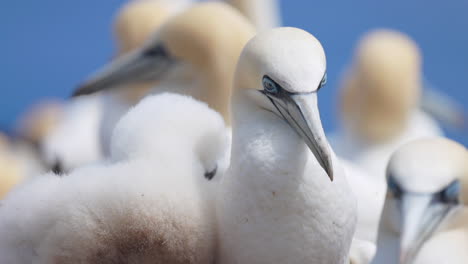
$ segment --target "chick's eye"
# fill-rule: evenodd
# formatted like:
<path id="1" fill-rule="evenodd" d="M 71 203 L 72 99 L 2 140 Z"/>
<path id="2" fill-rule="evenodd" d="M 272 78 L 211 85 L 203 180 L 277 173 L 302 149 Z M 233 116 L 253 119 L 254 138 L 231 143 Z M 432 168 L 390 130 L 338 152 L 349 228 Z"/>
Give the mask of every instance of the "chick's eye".
<path id="1" fill-rule="evenodd" d="M 263 77 L 263 84 L 264 90 L 270 93 L 277 93 L 278 91 L 278 85 L 271 79 L 267 76 Z"/>
<path id="2" fill-rule="evenodd" d="M 450 185 L 440 192 L 439 192 L 438 196 L 441 202 L 448 204 L 459 204 L 460 184 L 458 180 L 455 181 L 450 184 Z"/>
<path id="3" fill-rule="evenodd" d="M 325 73 L 323 77 L 317 90 L 321 89 L 322 87 L 326 85 L 327 81 L 327 73 Z"/>

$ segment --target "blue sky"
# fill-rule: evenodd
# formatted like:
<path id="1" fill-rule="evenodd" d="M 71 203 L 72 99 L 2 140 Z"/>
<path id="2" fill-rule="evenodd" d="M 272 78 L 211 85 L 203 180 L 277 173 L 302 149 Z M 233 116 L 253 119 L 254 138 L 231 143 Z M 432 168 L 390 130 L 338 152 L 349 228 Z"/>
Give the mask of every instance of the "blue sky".
<path id="1" fill-rule="evenodd" d="M 11 0 L 2 2 L 0 10 L 0 90 L 0 127 L 8 128 L 19 114 L 31 104 L 43 98 L 52 97 L 67 97 L 79 82 L 111 58 L 114 50 L 111 31 L 112 18 L 115 12 L 125 1 L 121 0 L 85 0 L 75 1 L 49 0 L 31 1 Z M 336 124 L 336 91 L 339 76 L 351 57 L 356 41 L 365 32 L 376 27 L 386 27 L 400 30 L 412 36 L 421 47 L 424 57 L 424 73 L 431 82 L 449 95 L 455 97 L 468 109 L 468 87 L 465 87 L 468 82 L 468 21 L 467 17 L 468 1 L 464 0 L 441 1 L 431 0 L 413 0 L 375 1 L 371 0 L 339 1 L 330 0 L 326 1 L 282 0 L 283 21 L 285 25 L 303 28 L 314 34 L 323 44 L 327 53 L 328 67 L 328 81 L 327 88 L 322 90 L 320 97 L 322 119 L 327 130 L 332 129 Z M 449 133 L 450 137 L 454 138 L 468 145 L 468 135 Z"/>

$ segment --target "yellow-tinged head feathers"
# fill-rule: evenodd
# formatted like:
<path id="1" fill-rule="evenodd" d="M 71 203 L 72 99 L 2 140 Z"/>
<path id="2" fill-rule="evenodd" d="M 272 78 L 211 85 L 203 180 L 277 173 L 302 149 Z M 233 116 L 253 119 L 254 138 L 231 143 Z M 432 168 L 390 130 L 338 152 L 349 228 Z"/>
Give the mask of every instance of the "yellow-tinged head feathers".
<path id="1" fill-rule="evenodd" d="M 21 182 L 22 176 L 19 164 L 15 161 L 8 149 L 0 149 L 0 200 L 4 198 L 7 193 L 17 184 Z"/>
<path id="2" fill-rule="evenodd" d="M 182 1 L 174 1 L 171 3 L 170 1 L 144 0 L 135 0 L 128 3 L 120 9 L 115 19 L 114 26 L 114 32 L 118 48 L 119 55 L 126 53 L 142 46 L 155 31 L 171 16 L 180 8 L 179 2 L 184 2 Z"/>
<path id="3" fill-rule="evenodd" d="M 20 119 L 17 125 L 17 129 L 20 136 L 24 138 L 33 143 L 37 143 L 44 139 L 58 123 L 60 120 L 63 108 L 62 103 L 57 101 L 44 101 L 34 106 L 22 117 Z"/>
<path id="4" fill-rule="evenodd" d="M 347 71 L 343 83 L 341 100 L 342 116 L 346 123 L 364 139 L 371 142 L 379 142 L 387 140 L 397 135 L 406 124 L 410 113 L 418 104 L 421 91 L 421 69 L 422 61 L 419 48 L 416 43 L 403 33 L 390 30 L 377 30 L 369 33 L 359 42 L 352 68 Z"/>
<path id="5" fill-rule="evenodd" d="M 247 44 L 239 59 L 236 73 L 235 84 L 236 88 L 245 89 L 252 89 L 263 90 L 262 79 L 265 75 L 270 77 L 285 89 L 291 92 L 300 93 L 316 91 L 323 78 L 326 71 L 326 60 L 325 53 L 321 44 L 313 35 L 301 29 L 288 27 L 282 27 L 260 33 Z"/>

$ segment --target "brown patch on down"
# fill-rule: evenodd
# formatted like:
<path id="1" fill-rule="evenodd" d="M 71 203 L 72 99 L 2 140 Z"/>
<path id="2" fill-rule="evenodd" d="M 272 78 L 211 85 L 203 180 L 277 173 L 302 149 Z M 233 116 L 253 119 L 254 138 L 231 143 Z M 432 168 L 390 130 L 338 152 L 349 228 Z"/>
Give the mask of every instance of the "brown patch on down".
<path id="1" fill-rule="evenodd" d="M 178 213 L 166 212 L 156 217 L 149 213 L 145 215 L 134 212 L 126 212 L 122 211 L 108 220 L 94 219 L 94 223 L 73 223 L 64 228 L 71 228 L 76 225 L 94 226 L 83 232 L 68 232 L 65 236 L 53 242 L 54 248 L 59 248 L 48 259 L 47 263 L 60 264 L 86 263 L 113 264 L 179 264 L 202 263 L 213 263 L 214 233 L 195 225 L 193 221 L 183 215 L 177 217 Z M 209 237 L 202 233 L 209 232 Z"/>

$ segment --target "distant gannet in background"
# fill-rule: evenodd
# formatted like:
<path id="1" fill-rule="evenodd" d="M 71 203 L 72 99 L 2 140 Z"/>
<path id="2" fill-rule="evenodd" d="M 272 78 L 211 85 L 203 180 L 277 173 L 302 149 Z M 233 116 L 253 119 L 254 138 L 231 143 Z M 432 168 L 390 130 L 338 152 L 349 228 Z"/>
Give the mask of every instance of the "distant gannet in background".
<path id="1" fill-rule="evenodd" d="M 280 5 L 279 0 L 225 0 L 239 10 L 254 24 L 258 31 L 262 31 L 281 26 L 282 22 L 281 23 Z"/>
<path id="2" fill-rule="evenodd" d="M 117 58 L 122 56 L 142 47 L 145 43 L 160 27 L 164 23 L 172 16 L 189 7 L 192 1 L 186 0 L 138 0 L 129 2 L 120 8 L 115 18 L 114 25 L 114 36 L 117 47 Z M 130 107 L 138 103 L 149 91 L 156 83 L 151 81 L 142 83 L 125 85 L 125 89 L 119 89 L 106 93 L 102 96 L 103 104 L 103 117 L 99 126 L 99 132 L 100 146 L 103 153 L 106 157 L 110 155 L 110 142 L 113 129 L 122 116 L 128 111 Z"/>
<path id="3" fill-rule="evenodd" d="M 468 150 L 460 144 L 444 138 L 429 138 L 414 141 L 405 145 L 396 151 L 389 163 L 387 171 L 389 185 L 383 213 L 380 225 L 378 250 L 374 263 L 379 264 L 392 263 L 411 263 L 418 264 L 447 263 L 454 264 L 468 263 L 468 188 Z"/>
<path id="4" fill-rule="evenodd" d="M 12 157 L 8 140 L 7 136 L 0 133 L 0 200 L 17 184 L 22 181 L 23 177 L 24 177 L 21 173 L 20 167 L 17 161 Z"/>
<path id="5" fill-rule="evenodd" d="M 148 93 L 157 94 L 166 91 L 189 95 L 198 100 L 205 102 L 224 117 L 226 124 L 230 126 L 230 102 L 232 83 L 236 62 L 244 45 L 255 33 L 253 26 L 238 11 L 226 4 L 214 2 L 196 4 L 191 8 L 171 18 L 142 48 L 121 57 L 106 67 L 93 77 L 74 93 L 77 95 L 87 94 L 102 91 L 114 91 L 119 86 L 151 81 L 159 83 Z M 226 167 L 229 159 L 227 154 L 226 163 L 221 167 Z M 130 85 L 122 88 L 128 88 L 132 89 Z"/>
<path id="6" fill-rule="evenodd" d="M 79 168 L 65 178 L 50 174 L 35 178 L 16 189 L 0 205 L 0 263 L 127 263 L 131 264 L 142 263 L 213 263 L 216 243 L 216 221 L 212 196 L 206 175 L 215 176 L 217 159 L 225 150 L 226 133 L 222 117 L 204 104 L 182 95 L 166 94 L 146 98 L 121 119 L 115 130 L 112 146 L 113 160 L 102 164 Z"/>
<path id="7" fill-rule="evenodd" d="M 233 96 L 233 134 L 231 162 L 228 172 L 221 180 L 220 192 L 218 197 L 219 255 L 218 263 L 228 264 L 233 263 L 346 263 L 356 221 L 356 203 L 340 165 L 326 139 L 320 119 L 317 102 L 317 93 L 324 83 L 326 64 L 325 54 L 319 41 L 307 32 L 293 28 L 279 28 L 256 35 L 246 46 L 239 60 L 235 77 L 235 86 Z"/>
<path id="8" fill-rule="evenodd" d="M 370 238 L 376 243 L 378 226 L 386 191 L 385 169 L 391 154 L 400 146 L 414 139 L 443 134 L 435 121 L 418 108 L 422 86 L 421 67 L 421 56 L 417 45 L 404 34 L 388 30 L 378 30 L 367 34 L 360 42 L 356 52 L 354 63 L 345 76 L 341 92 L 340 113 L 342 122 L 340 131 L 330 137 L 331 144 L 339 157 L 348 160 L 361 172 L 353 173 L 348 173 L 349 182 L 358 198 L 359 215 L 357 231 L 358 237 Z M 363 184 L 369 187 L 364 188 Z"/>
<path id="9" fill-rule="evenodd" d="M 57 125 L 53 128 L 39 144 L 39 148 L 43 159 L 50 169 L 57 173 L 67 172 L 84 165 L 99 161 L 103 158 L 98 135 L 98 128 L 102 118 L 102 105 L 100 96 L 88 96 L 71 100 L 63 107 L 61 115 Z"/>

